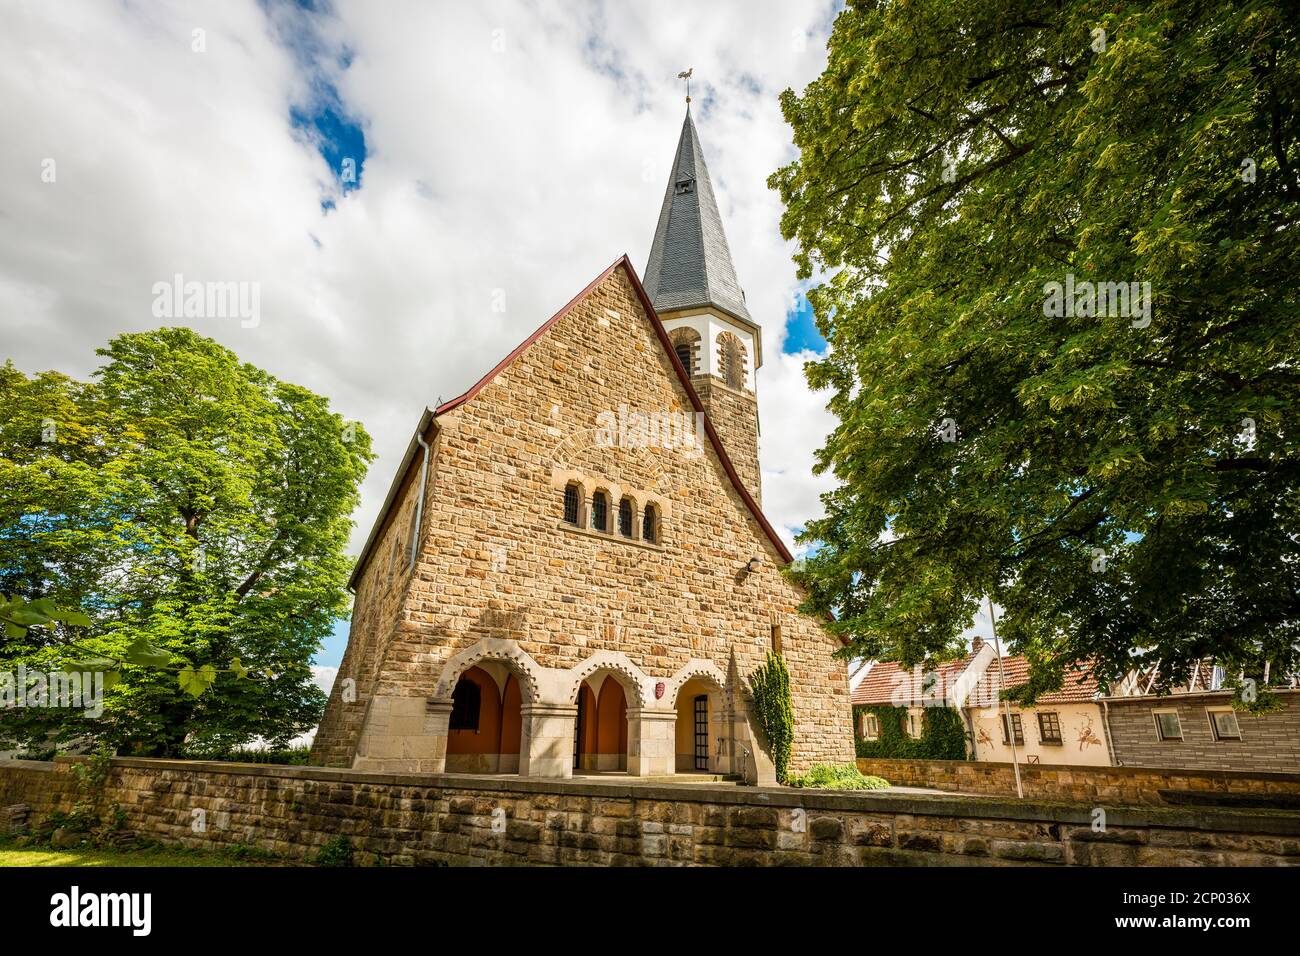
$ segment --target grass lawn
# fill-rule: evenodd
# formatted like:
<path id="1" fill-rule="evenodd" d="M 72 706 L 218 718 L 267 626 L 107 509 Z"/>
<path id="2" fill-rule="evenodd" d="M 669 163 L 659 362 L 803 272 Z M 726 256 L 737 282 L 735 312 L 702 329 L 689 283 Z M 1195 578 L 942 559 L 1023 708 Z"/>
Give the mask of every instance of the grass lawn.
<path id="1" fill-rule="evenodd" d="M 229 854 L 179 848 L 152 847 L 137 850 L 73 849 L 55 849 L 47 847 L 16 847 L 10 843 L 0 844 L 0 867 L 238 867 L 278 865 L 273 861 L 242 859 Z"/>

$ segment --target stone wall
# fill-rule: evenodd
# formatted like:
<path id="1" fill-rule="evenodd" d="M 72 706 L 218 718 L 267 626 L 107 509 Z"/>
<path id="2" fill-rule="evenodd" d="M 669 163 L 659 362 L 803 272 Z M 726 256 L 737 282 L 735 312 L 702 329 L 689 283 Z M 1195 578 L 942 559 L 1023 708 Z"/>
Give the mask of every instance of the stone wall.
<path id="1" fill-rule="evenodd" d="M 1083 767 L 1021 764 L 1021 778 L 1026 798 L 1080 802 L 1092 804 L 1119 804 L 1161 806 L 1176 802 L 1207 801 L 1215 794 L 1226 795 L 1223 802 L 1252 797 L 1275 797 L 1300 803 L 1300 774 L 1256 773 L 1225 771 L 1184 771 L 1172 769 L 1122 767 Z M 991 762 L 858 758 L 857 764 L 862 773 L 880 776 L 897 785 L 926 787 L 961 793 L 1012 796 L 1017 792 L 1012 764 Z"/>
<path id="2" fill-rule="evenodd" d="M 548 697 L 550 683 L 563 684 L 558 671 L 577 672 L 603 654 L 624 654 L 632 667 L 605 666 L 582 676 L 604 675 L 623 683 L 629 710 L 629 762 L 651 754 L 670 773 L 674 715 L 669 698 L 653 692 L 699 660 L 711 663 L 736 718 L 733 751 L 743 759 L 747 737 L 744 691 L 747 678 L 771 647 L 776 626 L 791 676 L 795 716 L 793 770 L 853 760 L 846 664 L 831 657 L 840 644 L 813 619 L 796 611 L 803 597 L 779 572 L 782 559 L 731 483 L 711 446 L 704 454 L 684 454 L 682 449 L 609 447 L 597 440 L 600 415 L 624 408 L 644 413 L 691 413 L 693 409 L 627 273 L 617 266 L 465 404 L 438 415 L 435 457 L 414 573 L 393 572 L 391 555 L 413 512 L 418 483 L 408 479 L 359 579 L 352 638 L 322 722 L 313 762 L 417 773 L 444 768 L 446 700 L 433 700 L 450 661 L 467 668 L 479 659 L 459 658 L 468 648 L 490 647 L 521 684 L 539 692 L 525 699 L 524 736 L 535 743 L 544 738 L 554 753 L 521 755 L 521 766 L 564 768 L 578 685 Z M 563 484 L 579 475 L 587 492 L 607 488 L 615 505 L 627 489 L 662 502 L 661 540 L 653 545 L 563 522 Z M 347 677 L 356 680 L 357 701 L 341 700 Z M 553 683 L 525 671 L 524 659 L 556 678 Z M 742 570 L 751 557 L 761 558 L 752 572 Z"/>
<path id="3" fill-rule="evenodd" d="M 1300 865 L 1300 814 L 1143 808 L 1108 810 L 1105 831 L 1097 832 L 1091 808 L 1031 801 L 877 792 L 846 794 L 780 789 L 383 774 L 345 770 L 118 758 L 114 760 L 102 800 L 121 804 L 136 835 L 185 846 L 242 845 L 271 851 L 291 859 L 309 859 L 334 836 L 348 836 L 363 863 L 481 865 L 1109 865 Z M 52 809 L 69 809 L 75 794 L 71 757 L 51 763 L 0 762 L 0 808 L 26 803 L 37 827 Z M 195 809 L 205 810 L 205 831 L 194 832 Z"/>
<path id="4" fill-rule="evenodd" d="M 1163 698 L 1112 699 L 1108 701 L 1110 735 L 1117 762 L 1126 767 L 1164 767 L 1300 773 L 1300 691 L 1280 691 L 1278 696 L 1282 709 L 1257 715 L 1236 711 L 1241 739 L 1217 740 L 1213 734 L 1206 708 L 1229 708 L 1232 698 L 1231 692 L 1169 695 Z M 1183 740 L 1159 740 L 1153 711 L 1172 710 L 1178 712 Z"/>

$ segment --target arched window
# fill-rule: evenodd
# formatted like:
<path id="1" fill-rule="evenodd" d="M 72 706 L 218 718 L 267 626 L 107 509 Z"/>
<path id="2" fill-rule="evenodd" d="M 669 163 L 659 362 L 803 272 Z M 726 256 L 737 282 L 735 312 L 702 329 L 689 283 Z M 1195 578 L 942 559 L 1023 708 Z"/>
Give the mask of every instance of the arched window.
<path id="1" fill-rule="evenodd" d="M 608 495 L 603 491 L 598 491 L 593 494 L 592 505 L 592 526 L 595 530 L 608 531 Z"/>
<path id="2" fill-rule="evenodd" d="M 645 508 L 643 518 L 643 531 L 642 536 L 643 540 L 652 543 L 657 543 L 658 539 L 658 510 L 656 506 L 648 504 Z"/>
<path id="3" fill-rule="evenodd" d="M 626 538 L 631 538 L 633 535 L 633 510 L 631 502 L 629 498 L 622 498 L 619 503 L 618 520 L 619 533 Z"/>
<path id="4" fill-rule="evenodd" d="M 453 693 L 453 705 L 450 717 L 449 730 L 459 730 L 478 731 L 481 700 L 481 691 L 477 683 L 462 676 L 458 681 Z"/>
<path id="5" fill-rule="evenodd" d="M 698 373 L 696 356 L 699 350 L 700 336 L 697 331 L 689 327 L 679 327 L 670 334 L 670 339 L 675 353 L 688 374 L 693 376 Z"/>
<path id="6" fill-rule="evenodd" d="M 564 521 L 571 524 L 577 525 L 579 521 L 580 493 L 576 484 L 570 483 L 564 489 Z"/>
<path id="7" fill-rule="evenodd" d="M 745 346 L 738 337 L 729 332 L 721 332 L 718 337 L 718 368 L 723 381 L 732 388 L 744 389 L 746 380 L 746 353 Z"/>

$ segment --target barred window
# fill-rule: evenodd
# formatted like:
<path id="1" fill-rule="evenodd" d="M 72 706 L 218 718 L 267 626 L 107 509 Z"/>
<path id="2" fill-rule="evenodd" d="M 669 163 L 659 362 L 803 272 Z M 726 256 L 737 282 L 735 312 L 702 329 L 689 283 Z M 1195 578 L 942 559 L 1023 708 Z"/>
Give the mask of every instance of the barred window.
<path id="1" fill-rule="evenodd" d="M 652 505 L 647 505 L 644 511 L 643 520 L 643 528 L 642 539 L 651 543 L 657 543 L 658 539 L 658 517 L 657 508 Z"/>
<path id="2" fill-rule="evenodd" d="M 458 681 L 453 693 L 453 703 L 449 726 L 449 730 L 465 730 L 477 732 L 479 728 L 479 721 L 481 694 L 478 684 L 471 680 L 462 677 Z"/>
<path id="3" fill-rule="evenodd" d="M 564 494 L 564 521 L 571 524 L 578 524 L 579 520 L 579 507 L 580 501 L 579 492 L 577 486 L 573 484 L 569 484 L 565 489 Z"/>
<path id="4" fill-rule="evenodd" d="M 608 498 L 606 492 L 598 491 L 593 495 L 592 504 L 592 528 L 601 531 L 608 531 Z"/>
<path id="5" fill-rule="evenodd" d="M 622 498 L 619 505 L 618 520 L 619 533 L 624 537 L 631 538 L 633 534 L 633 511 L 630 499 Z"/>
<path id="6" fill-rule="evenodd" d="M 689 373 L 693 371 L 692 349 L 690 344 L 685 342 L 679 342 L 675 347 L 676 354 L 683 366 Z"/>

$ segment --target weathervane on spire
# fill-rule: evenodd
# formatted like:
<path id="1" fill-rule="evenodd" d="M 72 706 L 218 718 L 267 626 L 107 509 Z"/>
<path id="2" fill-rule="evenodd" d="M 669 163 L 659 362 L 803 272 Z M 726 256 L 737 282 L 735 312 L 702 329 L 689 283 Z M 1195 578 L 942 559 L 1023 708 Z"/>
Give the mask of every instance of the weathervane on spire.
<path id="1" fill-rule="evenodd" d="M 686 103 L 689 105 L 691 101 L 689 84 L 693 71 L 693 67 L 678 73 L 677 77 L 686 81 Z"/>

